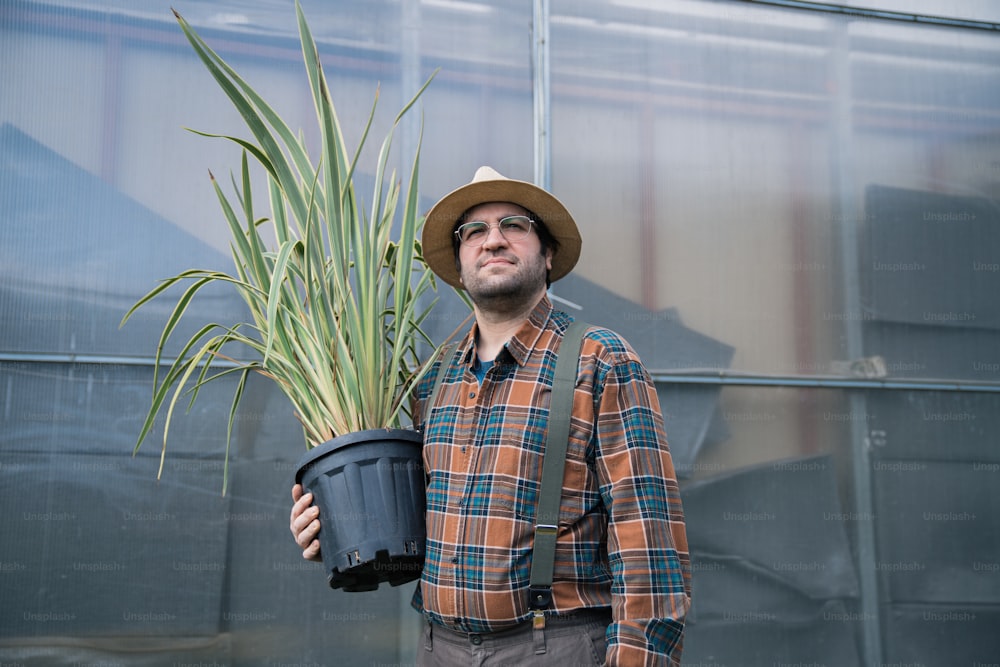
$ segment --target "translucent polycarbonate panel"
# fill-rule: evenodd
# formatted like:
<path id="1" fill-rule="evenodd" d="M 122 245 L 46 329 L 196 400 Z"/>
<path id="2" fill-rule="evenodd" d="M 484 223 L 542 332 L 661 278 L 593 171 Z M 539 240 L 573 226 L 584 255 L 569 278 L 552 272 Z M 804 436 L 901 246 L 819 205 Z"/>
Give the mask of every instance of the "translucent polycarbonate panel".
<path id="1" fill-rule="evenodd" d="M 736 349 L 726 371 L 772 376 L 858 376 L 996 381 L 1000 376 L 1000 315 L 995 298 L 1000 288 L 995 249 L 1000 247 L 1000 169 L 1000 33 L 869 20 L 741 2 L 553 2 L 551 5 L 553 188 L 577 214 L 585 242 L 577 273 L 653 314 L 674 308 L 687 326 Z"/>
<path id="2" fill-rule="evenodd" d="M 437 0 L 402 3 L 418 6 L 420 25 L 419 45 L 421 63 L 427 72 L 440 68 L 423 101 L 423 140 L 421 190 L 427 209 L 445 194 L 471 181 L 477 167 L 488 164 L 507 177 L 529 181 L 533 180 L 534 141 L 532 116 L 531 3 L 518 0 L 505 0 L 501 2 Z"/>
<path id="3" fill-rule="evenodd" d="M 159 330 L 173 305 L 170 298 L 147 307 L 121 331 L 117 326 L 128 307 L 159 281 L 189 267 L 231 270 L 228 230 L 210 180 L 210 171 L 231 195 L 230 179 L 240 168 L 240 147 L 224 139 L 204 138 L 184 128 L 245 138 L 251 133 L 188 44 L 168 7 L 149 2 L 102 6 L 85 3 L 18 2 L 3 6 L 0 27 L 4 56 L 0 68 L 8 95 L 0 102 L 0 201 L 8 217 L 0 232 L 1 337 L 10 352 L 152 356 Z M 359 199 L 370 209 L 377 152 L 397 113 L 434 71 L 440 70 L 423 99 L 395 132 L 390 166 L 396 179 L 407 178 L 423 133 L 422 207 L 469 179 L 482 162 L 514 176 L 531 180 L 532 148 L 529 50 L 530 6 L 517 11 L 470 3 L 303 3 L 303 8 L 316 39 L 348 147 L 356 149 L 376 97 L 378 105 L 357 170 Z M 173 6 L 317 151 L 318 131 L 291 3 L 177 3 Z M 193 303 L 188 328 L 179 332 L 168 353 L 206 321 L 236 322 L 246 317 L 233 293 L 220 289 Z M 258 168 L 253 174 L 258 217 L 268 215 L 266 185 Z"/>
<path id="4" fill-rule="evenodd" d="M 957 657 L 973 665 L 996 652 L 993 624 L 1000 614 L 1000 589 L 996 577 L 1000 540 L 992 526 L 1000 507 L 999 394 L 966 392 L 850 391 L 794 388 L 726 387 L 718 394 L 713 422 L 697 456 L 683 467 L 682 490 L 694 571 L 694 606 L 684 658 L 694 664 L 872 664 L 892 664 L 923 655 L 920 665 L 948 665 Z M 669 431 L 684 388 L 667 385 L 661 394 Z"/>

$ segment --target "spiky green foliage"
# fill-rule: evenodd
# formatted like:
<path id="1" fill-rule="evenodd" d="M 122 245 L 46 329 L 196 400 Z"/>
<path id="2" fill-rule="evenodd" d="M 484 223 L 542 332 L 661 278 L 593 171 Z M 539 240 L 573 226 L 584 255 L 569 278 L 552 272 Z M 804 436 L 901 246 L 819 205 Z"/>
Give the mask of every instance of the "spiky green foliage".
<path id="1" fill-rule="evenodd" d="M 157 346 L 152 401 L 134 449 L 137 453 L 161 411 L 166 410 L 160 466 L 162 472 L 170 423 L 179 400 L 187 393 L 192 405 L 204 384 L 236 373 L 238 382 L 229 413 L 223 492 L 228 484 L 228 461 L 232 428 L 248 375 L 258 371 L 275 382 L 291 402 L 311 447 L 346 432 L 397 426 L 408 409 L 410 395 L 425 367 L 418 362 L 418 345 L 430 342 L 420 328 L 434 301 L 420 298 L 435 288 L 433 276 L 422 260 L 418 232 L 424 220 L 418 214 L 419 141 L 403 203 L 397 240 L 390 237 L 401 199 L 401 185 L 394 173 L 385 177 L 393 131 L 427 86 L 430 78 L 397 116 L 378 153 L 374 192 L 367 210 L 358 199 L 352 180 L 376 110 L 374 102 L 355 154 L 348 153 L 315 43 L 299 4 L 295 3 L 304 62 L 314 103 L 321 141 L 315 165 L 304 143 L 254 89 L 220 58 L 175 11 L 180 27 L 206 67 L 244 119 L 254 139 L 198 133 L 233 141 L 244 149 L 239 179 L 234 178 L 235 201 L 230 200 L 216 181 L 211 179 L 231 234 L 234 274 L 192 268 L 160 283 L 125 313 L 122 326 L 139 308 L 177 284 L 185 287 L 165 324 Z M 233 324 L 209 323 L 192 335 L 163 375 L 165 346 L 200 289 L 221 283 L 235 290 L 247 305 L 253 321 Z M 264 168 L 268 183 L 269 216 L 258 218 L 251 190 L 250 158 Z M 237 343 L 252 351 L 249 361 L 232 359 L 222 348 Z M 269 248 L 260 230 L 269 224 L 275 240 Z"/>

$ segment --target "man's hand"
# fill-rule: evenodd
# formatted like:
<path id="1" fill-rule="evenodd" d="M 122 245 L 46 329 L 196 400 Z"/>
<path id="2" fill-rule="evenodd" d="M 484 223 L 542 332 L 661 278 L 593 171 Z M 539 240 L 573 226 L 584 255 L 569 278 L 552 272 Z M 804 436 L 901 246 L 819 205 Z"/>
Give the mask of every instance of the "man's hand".
<path id="1" fill-rule="evenodd" d="M 303 559 L 320 562 L 320 543 L 317 537 L 320 530 L 319 508 L 312 504 L 313 497 L 312 493 L 303 493 L 303 487 L 299 484 L 295 484 L 292 489 L 292 498 L 294 502 L 290 516 L 290 529 L 297 545 L 303 549 Z"/>

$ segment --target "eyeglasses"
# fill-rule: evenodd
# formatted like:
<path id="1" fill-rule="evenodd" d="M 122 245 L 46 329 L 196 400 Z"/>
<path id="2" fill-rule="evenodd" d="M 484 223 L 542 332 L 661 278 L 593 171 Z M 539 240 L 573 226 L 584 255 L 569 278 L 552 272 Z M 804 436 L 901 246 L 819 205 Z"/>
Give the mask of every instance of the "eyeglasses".
<path id="1" fill-rule="evenodd" d="M 514 242 L 522 240 L 528 236 L 534 223 L 532 219 L 526 216 L 514 215 L 500 219 L 496 224 L 502 236 L 509 242 Z M 492 225 L 483 221 L 470 221 L 459 226 L 454 233 L 459 242 L 467 246 L 476 247 L 483 245 L 488 237 Z"/>

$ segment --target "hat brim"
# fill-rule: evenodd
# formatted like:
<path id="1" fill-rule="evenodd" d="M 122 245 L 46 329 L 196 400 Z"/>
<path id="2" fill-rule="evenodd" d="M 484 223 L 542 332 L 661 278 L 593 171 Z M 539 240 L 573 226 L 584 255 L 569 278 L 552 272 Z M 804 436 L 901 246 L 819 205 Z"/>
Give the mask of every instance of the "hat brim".
<path id="1" fill-rule="evenodd" d="M 453 230 L 461 215 L 471 207 L 490 202 L 508 202 L 516 204 L 536 214 L 548 231 L 558 241 L 559 246 L 552 259 L 550 278 L 553 282 L 567 275 L 575 266 L 579 258 L 582 242 L 576 223 L 567 209 L 557 198 L 532 183 L 501 177 L 496 179 L 475 181 L 458 188 L 445 196 L 427 213 L 422 234 L 422 246 L 425 262 L 438 277 L 457 289 L 463 289 L 453 249 Z"/>

